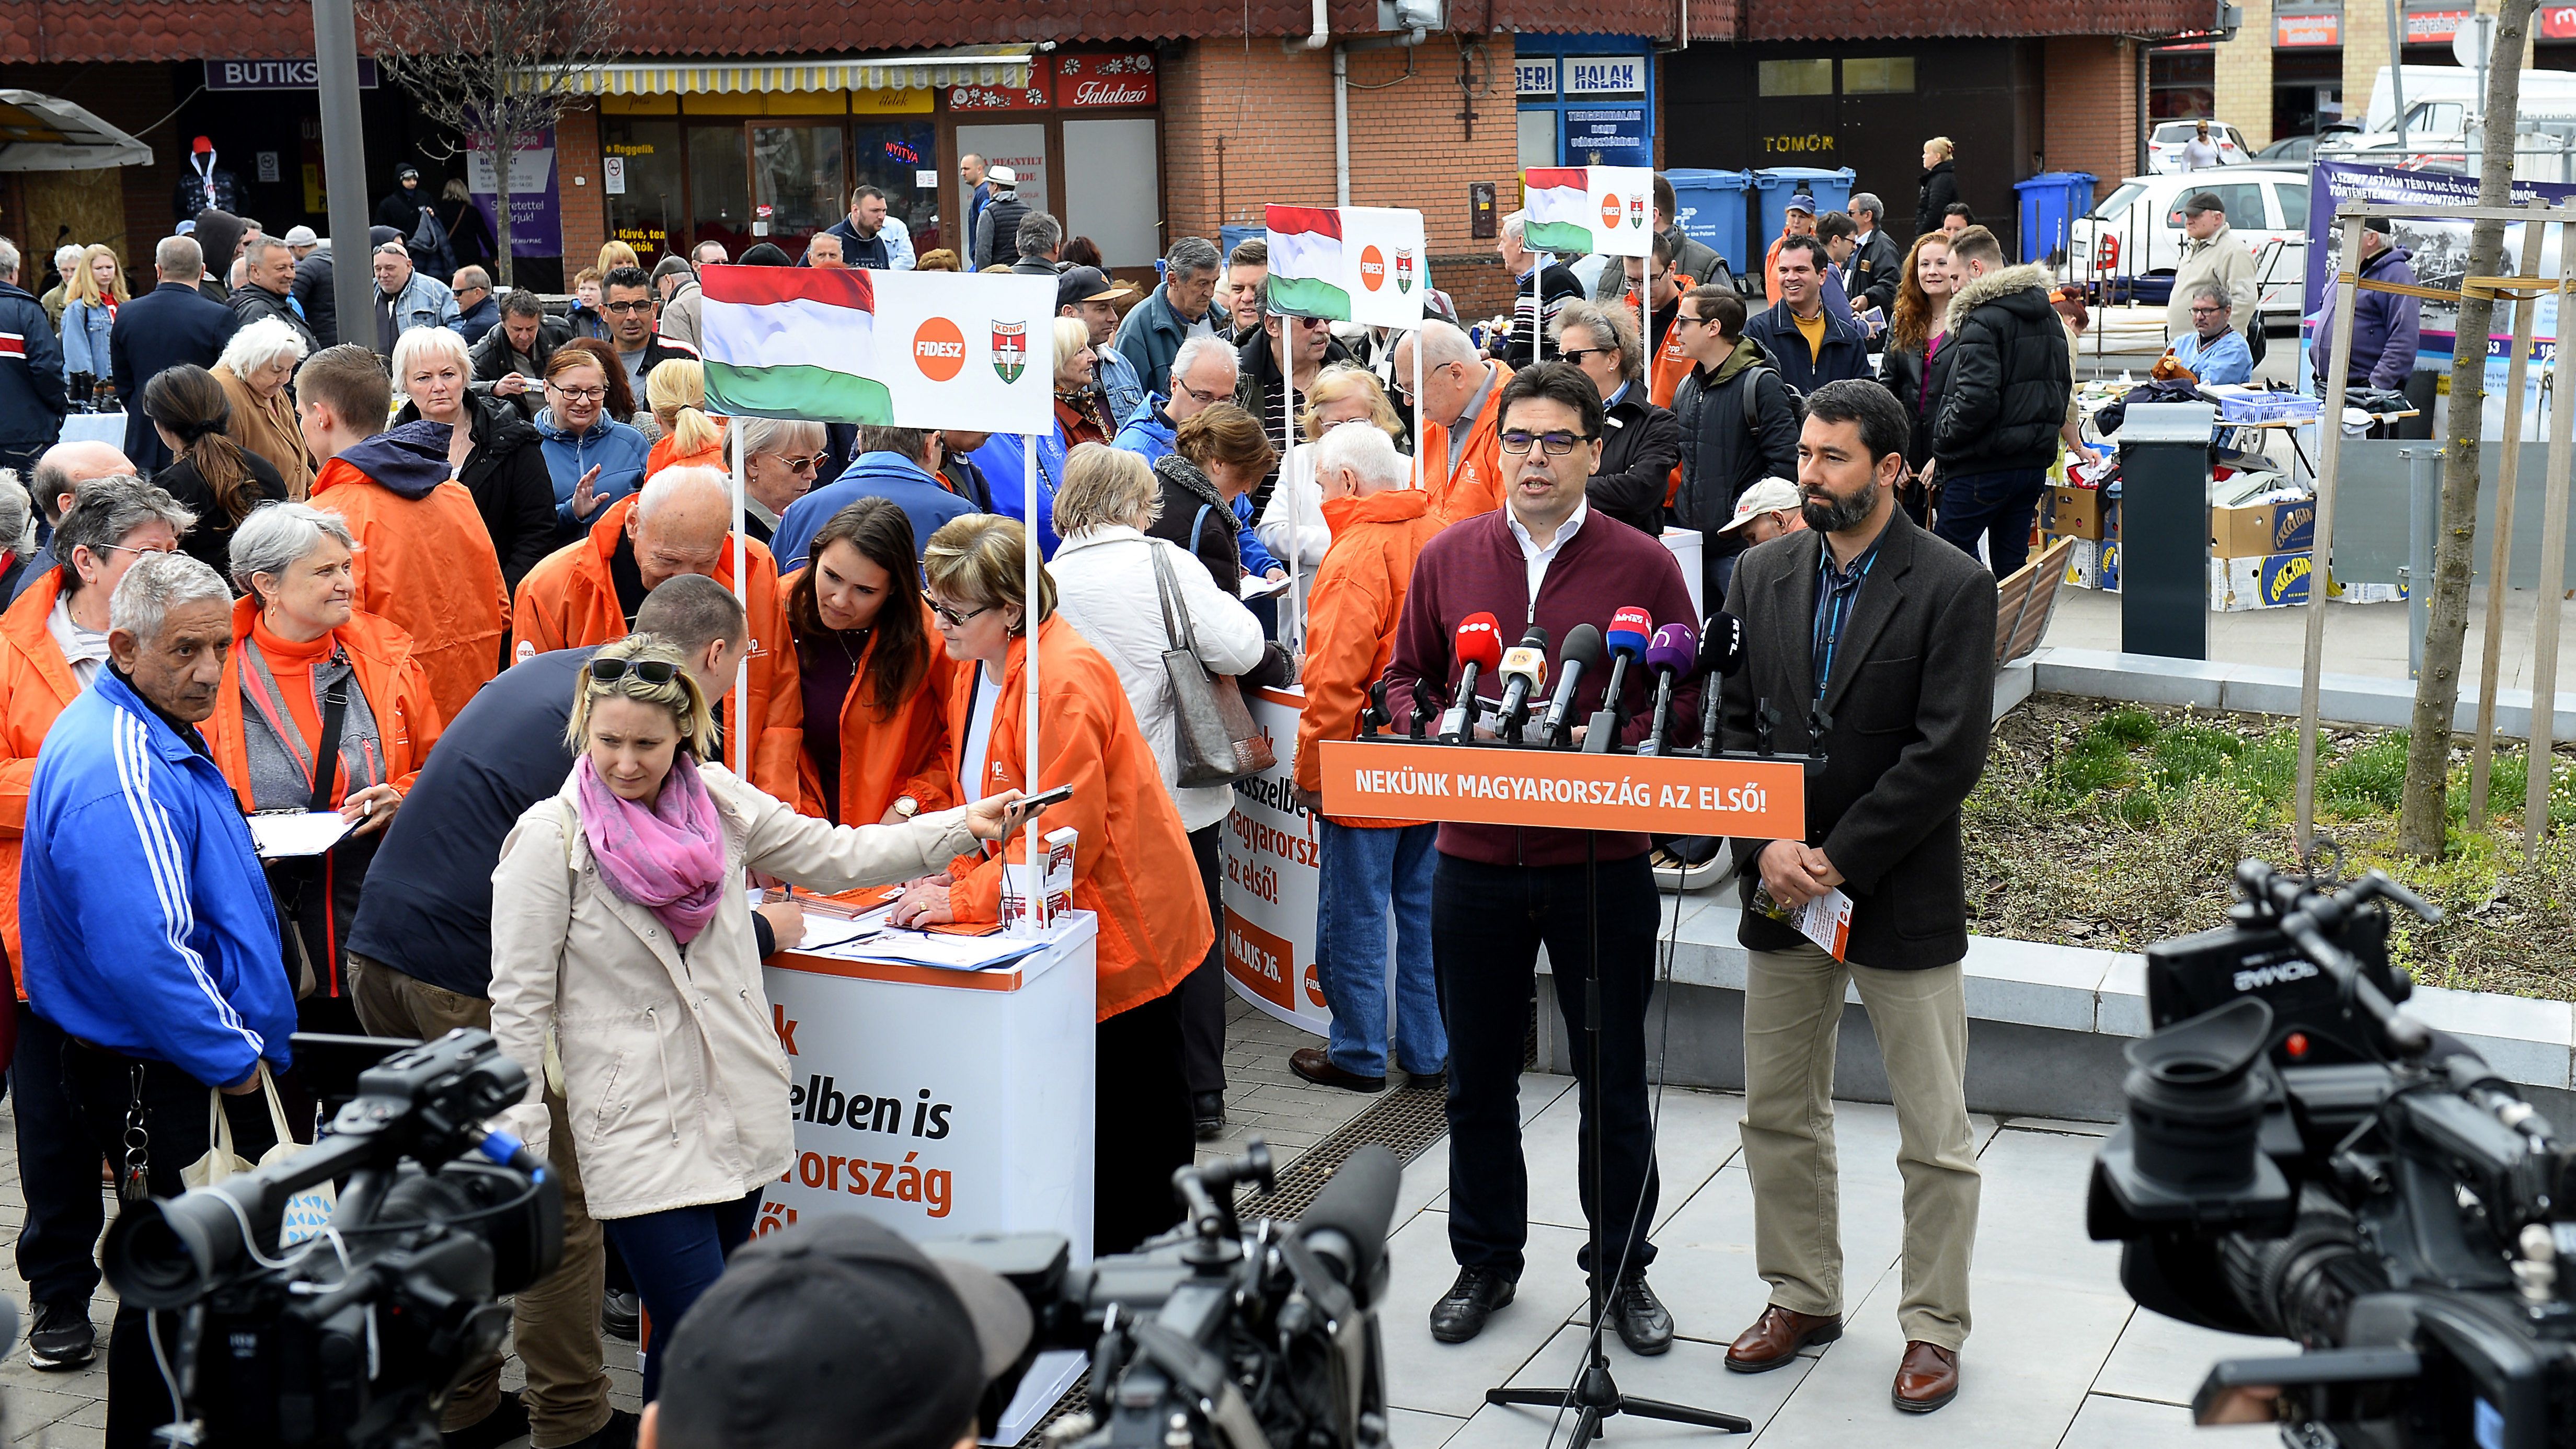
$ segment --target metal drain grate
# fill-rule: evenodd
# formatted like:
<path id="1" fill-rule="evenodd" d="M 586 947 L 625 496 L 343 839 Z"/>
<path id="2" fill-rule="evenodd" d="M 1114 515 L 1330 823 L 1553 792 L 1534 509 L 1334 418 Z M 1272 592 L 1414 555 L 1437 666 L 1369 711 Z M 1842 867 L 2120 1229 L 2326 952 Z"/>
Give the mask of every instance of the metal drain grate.
<path id="1" fill-rule="evenodd" d="M 1333 1175 L 1354 1152 L 1367 1145 L 1383 1145 L 1393 1152 L 1400 1164 L 1409 1164 L 1447 1131 L 1445 1116 L 1445 1079 L 1435 1078 L 1388 1090 L 1373 1105 L 1306 1150 L 1277 1174 L 1278 1189 L 1267 1195 L 1252 1195 L 1239 1201 L 1239 1210 L 1244 1216 L 1294 1219 L 1310 1205 Z M 1087 1372 L 1021 1442 L 1017 1449 L 1038 1449 L 1050 1425 L 1089 1406 Z"/>

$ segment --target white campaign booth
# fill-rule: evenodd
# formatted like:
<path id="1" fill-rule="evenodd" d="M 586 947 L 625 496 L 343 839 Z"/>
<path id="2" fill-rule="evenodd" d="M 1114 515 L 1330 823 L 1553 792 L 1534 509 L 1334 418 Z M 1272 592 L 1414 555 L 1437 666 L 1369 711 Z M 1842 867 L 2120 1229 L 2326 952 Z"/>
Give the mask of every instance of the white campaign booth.
<path id="1" fill-rule="evenodd" d="M 971 972 L 865 960 L 864 950 L 774 957 L 764 976 L 792 1072 L 797 1164 L 766 1196 L 758 1232 L 776 1231 L 808 1212 L 863 1212 L 920 1239 L 1017 1230 L 1064 1234 L 1078 1263 L 1090 1261 L 1097 924 L 1087 912 L 1053 917 L 1041 894 L 1029 918 L 1008 929 L 1046 944 L 1007 966 Z M 701 272 L 708 408 L 712 413 L 1024 434 L 1023 518 L 1038 517 L 1035 434 L 1052 428 L 1053 279 L 1026 276 L 709 266 Z M 1027 737 L 991 742 L 996 752 L 1020 745 L 1033 789 L 1041 789 L 1037 661 L 1025 667 Z M 744 587 L 743 464 L 733 459 L 735 580 Z M 1033 530 L 1024 586 L 1033 618 L 1038 565 Z M 738 720 L 747 706 L 747 670 L 730 701 Z M 1028 831 L 1029 858 L 1044 859 L 1036 821 Z"/>

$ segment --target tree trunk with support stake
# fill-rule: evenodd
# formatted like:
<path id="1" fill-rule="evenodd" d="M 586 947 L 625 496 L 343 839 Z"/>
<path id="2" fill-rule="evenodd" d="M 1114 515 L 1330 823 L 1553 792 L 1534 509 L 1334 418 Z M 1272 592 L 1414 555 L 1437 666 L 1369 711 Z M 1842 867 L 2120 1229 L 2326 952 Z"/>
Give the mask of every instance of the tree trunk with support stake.
<path id="1" fill-rule="evenodd" d="M 2494 309 L 2493 295 L 2464 292 L 2458 311 L 2433 578 L 2422 666 L 2416 685 L 2400 822 L 2399 848 L 2418 859 L 2440 859 L 2446 847 L 2447 774 L 2467 623 L 2477 508 L 2487 347 Z M 2521 65 L 2535 0 L 2503 0 L 2488 70 L 2479 205 L 2510 206 Z M 2481 218 L 2472 225 L 2467 271 L 2470 276 L 2499 275 L 2506 222 Z M 2340 264 L 2358 271 L 2359 258 L 2346 255 Z M 2504 579 L 2490 579 L 2490 590 L 2505 588 Z M 2327 418 L 2324 426 L 2340 426 L 2340 419 Z"/>

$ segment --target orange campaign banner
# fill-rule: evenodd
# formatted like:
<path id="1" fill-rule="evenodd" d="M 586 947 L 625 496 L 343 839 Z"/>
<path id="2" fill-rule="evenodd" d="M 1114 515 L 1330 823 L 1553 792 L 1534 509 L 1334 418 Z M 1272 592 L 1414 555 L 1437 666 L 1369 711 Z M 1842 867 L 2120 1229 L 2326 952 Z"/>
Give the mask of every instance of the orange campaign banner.
<path id="1" fill-rule="evenodd" d="M 1671 834 L 1803 839 L 1805 765 L 1797 760 L 1708 759 L 1678 756 L 1593 755 L 1574 752 L 1352 740 L 1322 743 L 1320 762 L 1326 815 Z"/>

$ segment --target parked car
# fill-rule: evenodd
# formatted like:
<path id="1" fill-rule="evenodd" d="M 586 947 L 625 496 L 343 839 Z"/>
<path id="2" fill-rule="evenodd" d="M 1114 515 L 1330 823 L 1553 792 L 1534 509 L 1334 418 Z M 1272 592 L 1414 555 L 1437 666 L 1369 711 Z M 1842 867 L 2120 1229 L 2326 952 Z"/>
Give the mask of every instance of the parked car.
<path id="1" fill-rule="evenodd" d="M 2256 153 L 2251 164 L 2260 165 L 2305 166 L 2311 161 L 2320 144 L 2351 136 L 2357 128 L 2339 125 L 2326 127 L 2316 134 L 2280 138 Z"/>
<path id="2" fill-rule="evenodd" d="M 2218 194 L 2237 236 L 2255 255 L 2262 313 L 2272 320 L 2295 320 L 2301 308 L 2306 260 L 2310 181 L 2305 167 L 2258 167 L 2250 164 L 2217 172 L 2148 175 L 2126 179 L 2072 227 L 2071 250 L 2076 276 L 2100 281 L 2139 300 L 2161 302 L 2169 290 L 2185 241 L 2180 206 L 2185 197 L 2204 190 Z"/>
<path id="3" fill-rule="evenodd" d="M 2160 121 L 2152 134 L 2149 146 L 2149 170 L 2157 175 L 2183 171 L 2183 147 L 2194 139 L 2201 121 L 2194 119 Z M 2247 164 L 2254 150 L 2237 129 L 2227 123 L 2211 121 L 2211 139 L 2219 148 L 2221 165 Z"/>

